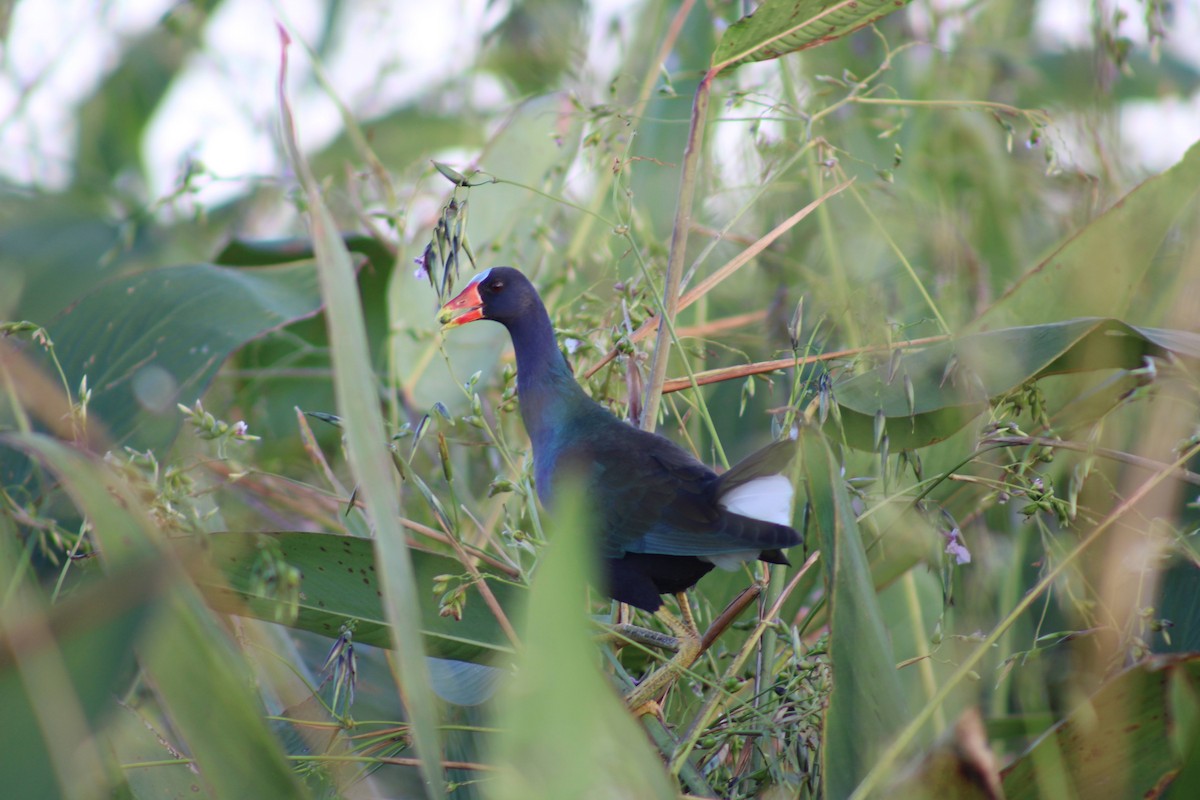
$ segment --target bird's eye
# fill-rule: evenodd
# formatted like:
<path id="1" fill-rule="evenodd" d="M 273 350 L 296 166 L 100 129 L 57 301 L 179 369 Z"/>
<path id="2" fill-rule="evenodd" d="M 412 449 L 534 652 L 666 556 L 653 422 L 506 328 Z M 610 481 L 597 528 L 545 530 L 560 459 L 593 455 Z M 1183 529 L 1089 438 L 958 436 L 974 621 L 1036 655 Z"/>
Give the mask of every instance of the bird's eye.
<path id="1" fill-rule="evenodd" d="M 498 293 L 502 291 L 505 287 L 505 283 L 501 280 L 494 280 L 489 286 L 490 291 L 493 293 Z"/>

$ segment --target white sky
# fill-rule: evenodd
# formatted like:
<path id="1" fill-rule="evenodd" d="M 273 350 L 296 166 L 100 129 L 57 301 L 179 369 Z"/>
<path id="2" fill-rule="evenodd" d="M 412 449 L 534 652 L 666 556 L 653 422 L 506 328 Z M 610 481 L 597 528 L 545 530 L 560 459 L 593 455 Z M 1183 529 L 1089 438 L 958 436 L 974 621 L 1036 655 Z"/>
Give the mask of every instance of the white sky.
<path id="1" fill-rule="evenodd" d="M 227 0 L 206 28 L 206 42 L 171 88 L 142 144 L 154 197 L 170 195 L 188 158 L 196 158 L 223 179 L 205 187 L 198 199 L 212 204 L 241 191 L 245 180 L 279 174 L 283 168 L 276 137 L 275 85 L 279 53 L 275 21 L 281 18 L 300 39 L 317 42 L 324 4 L 318 0 Z M 21 0 L 15 8 L 0 67 L 0 175 L 16 183 L 55 189 L 69 182 L 76 130 L 74 110 L 118 60 L 121 41 L 154 25 L 177 3 L 173 0 Z M 358 4 L 323 65 L 340 96 L 360 118 L 372 117 L 415 97 L 430 84 L 472 62 L 483 33 L 501 17 L 506 4 L 479 0 L 393 0 Z M 1130 104 L 1121 117 L 1122 132 L 1135 144 L 1147 169 L 1158 171 L 1175 162 L 1200 135 L 1200 97 Z M 302 48 L 291 49 L 292 99 L 304 145 L 316 148 L 336 136 L 341 122 L 331 100 L 311 84 L 308 60 Z M 1090 43 L 1089 18 L 1092 0 L 1044 0 L 1039 4 L 1038 33 L 1046 41 L 1063 47 Z M 605 41 L 606 21 L 637 6 L 637 0 L 604 0 L 597 3 L 589 58 L 603 71 L 616 57 L 616 47 Z M 1200 3 L 1176 3 L 1176 20 L 1169 31 L 1168 46 L 1200 62 Z M 1121 30 L 1137 42 L 1145 39 L 1141 2 L 1119 0 L 1131 16 Z M 504 102 L 499 86 L 484 86 L 476 93 L 478 102 Z M 923 6 L 912 5 L 918 27 Z M 939 0 L 942 6 L 960 5 L 963 0 Z"/>

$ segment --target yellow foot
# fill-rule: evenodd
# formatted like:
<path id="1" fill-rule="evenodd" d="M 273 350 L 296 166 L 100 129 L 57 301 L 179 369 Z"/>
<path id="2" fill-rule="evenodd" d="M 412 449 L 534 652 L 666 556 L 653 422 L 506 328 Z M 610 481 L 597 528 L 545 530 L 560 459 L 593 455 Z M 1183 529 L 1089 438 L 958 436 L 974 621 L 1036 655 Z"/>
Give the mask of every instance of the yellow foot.
<path id="1" fill-rule="evenodd" d="M 679 642 L 676 653 L 666 664 L 650 674 L 633 689 L 625 698 L 626 704 L 638 717 L 648 712 L 643 709 L 652 704 L 661 713 L 658 703 L 659 699 L 679 675 L 687 671 L 700 655 L 702 644 L 700 636 L 695 628 L 687 625 L 661 607 L 655 614 L 671 631 Z"/>
<path id="2" fill-rule="evenodd" d="M 656 700 L 650 700 L 639 706 L 630 708 L 631 713 L 638 718 L 648 715 L 652 715 L 662 720 L 663 714 L 661 704 Z"/>

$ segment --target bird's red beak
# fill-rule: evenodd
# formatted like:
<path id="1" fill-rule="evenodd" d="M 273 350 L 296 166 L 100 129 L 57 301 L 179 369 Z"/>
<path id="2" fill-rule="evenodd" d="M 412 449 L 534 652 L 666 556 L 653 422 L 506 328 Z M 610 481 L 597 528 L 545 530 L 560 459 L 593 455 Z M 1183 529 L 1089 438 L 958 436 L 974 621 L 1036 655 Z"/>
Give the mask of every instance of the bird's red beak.
<path id="1" fill-rule="evenodd" d="M 483 301 L 479 293 L 478 281 L 472 281 L 454 298 L 441 307 L 437 317 L 443 329 L 460 326 L 483 318 Z"/>

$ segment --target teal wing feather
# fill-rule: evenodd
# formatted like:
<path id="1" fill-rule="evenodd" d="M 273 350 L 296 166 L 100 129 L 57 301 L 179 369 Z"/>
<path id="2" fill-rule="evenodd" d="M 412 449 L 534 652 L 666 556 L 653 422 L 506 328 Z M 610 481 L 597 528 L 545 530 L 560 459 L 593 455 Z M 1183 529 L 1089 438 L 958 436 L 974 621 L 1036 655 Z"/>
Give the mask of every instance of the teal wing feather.
<path id="1" fill-rule="evenodd" d="M 603 544 L 603 556 L 617 559 L 628 553 L 651 553 L 682 556 L 709 556 L 755 549 L 769 550 L 789 547 L 799 542 L 798 534 L 789 527 L 730 513 L 718 505 L 719 493 L 756 477 L 777 473 L 776 463 L 786 464 L 785 448 L 776 448 L 738 473 L 740 465 L 729 472 L 733 480 L 720 476 L 669 440 L 614 420 L 612 429 L 580 437 L 561 455 L 563 467 L 570 463 L 582 472 Z"/>

